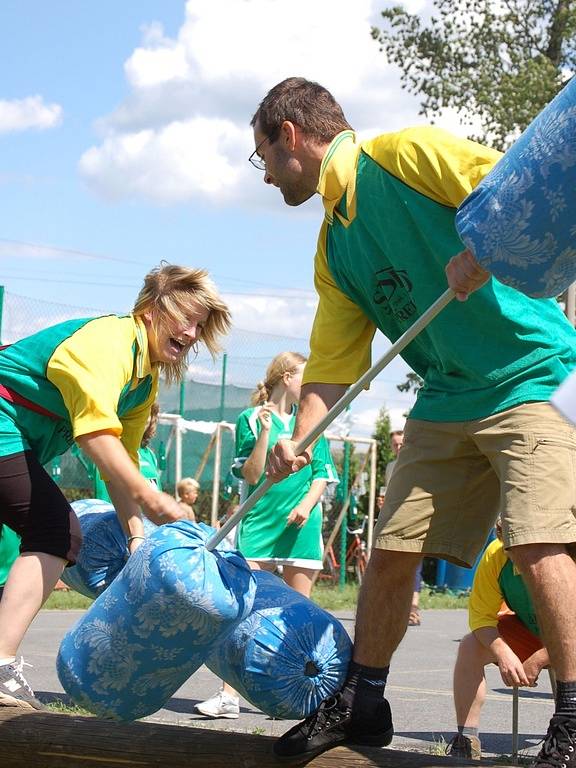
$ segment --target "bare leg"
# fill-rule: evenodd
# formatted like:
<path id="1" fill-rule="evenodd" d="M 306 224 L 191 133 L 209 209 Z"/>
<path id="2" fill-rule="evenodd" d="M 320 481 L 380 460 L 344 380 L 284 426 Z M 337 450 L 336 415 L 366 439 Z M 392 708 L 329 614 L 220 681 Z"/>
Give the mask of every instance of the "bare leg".
<path id="1" fill-rule="evenodd" d="M 0 603 L 0 658 L 7 658 L 15 656 L 19 646 L 30 624 L 54 588 L 63 570 L 66 561 L 58 557 L 44 553 L 27 552 L 16 559 L 10 571 Z"/>
<path id="2" fill-rule="evenodd" d="M 524 577 L 533 599 L 543 640 L 549 654 L 551 665 L 560 681 L 576 681 L 576 614 L 573 609 L 576 604 L 576 564 L 568 554 L 564 545 L 558 544 L 531 544 L 512 548 L 514 562 Z"/>
<path id="3" fill-rule="evenodd" d="M 453 678 L 453 691 L 457 725 L 479 728 L 480 714 L 486 696 L 486 684 L 484 669 L 486 665 L 495 661 L 494 655 L 477 640 L 474 634 L 470 633 L 464 637 L 460 643 Z"/>
<path id="4" fill-rule="evenodd" d="M 312 590 L 312 581 L 316 571 L 312 569 L 306 569 L 293 566 L 284 566 L 283 573 L 286 584 L 304 596 L 309 598 Z"/>
<path id="5" fill-rule="evenodd" d="M 371 554 L 360 592 L 357 613 L 354 649 L 354 661 L 365 666 L 376 668 L 383 668 L 389 665 L 392 655 L 401 641 L 406 631 L 412 598 L 415 572 L 422 558 L 421 554 L 374 549 Z"/>

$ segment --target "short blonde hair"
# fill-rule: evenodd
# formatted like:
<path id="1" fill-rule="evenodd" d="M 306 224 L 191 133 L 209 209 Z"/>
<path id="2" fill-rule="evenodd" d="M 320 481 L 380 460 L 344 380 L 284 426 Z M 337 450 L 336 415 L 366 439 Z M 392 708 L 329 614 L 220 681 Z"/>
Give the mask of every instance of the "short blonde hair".
<path id="1" fill-rule="evenodd" d="M 259 381 L 251 396 L 251 404 L 254 406 L 261 405 L 266 402 L 269 398 L 273 389 L 286 372 L 293 373 L 298 366 L 306 362 L 307 358 L 300 353 L 287 351 L 280 353 L 273 358 L 266 371 L 266 376 L 264 381 Z"/>
<path id="2" fill-rule="evenodd" d="M 198 481 L 191 477 L 185 477 L 180 480 L 176 485 L 176 489 L 179 496 L 186 490 L 191 487 L 199 491 L 200 489 L 200 485 Z"/>
<path id="3" fill-rule="evenodd" d="M 145 276 L 143 287 L 138 295 L 132 313 L 138 318 L 150 312 L 152 319 L 151 325 L 152 333 L 157 335 L 159 329 L 168 330 L 171 324 L 183 324 L 187 322 L 192 301 L 208 311 L 208 316 L 201 333 L 199 341 L 204 344 L 213 358 L 220 349 L 220 337 L 227 334 L 231 325 L 231 316 L 229 308 L 219 295 L 216 287 L 206 270 L 175 265 L 162 262 L 160 266 L 154 269 Z M 187 366 L 187 360 L 183 359 L 175 363 L 159 363 L 168 384 L 183 380 Z"/>

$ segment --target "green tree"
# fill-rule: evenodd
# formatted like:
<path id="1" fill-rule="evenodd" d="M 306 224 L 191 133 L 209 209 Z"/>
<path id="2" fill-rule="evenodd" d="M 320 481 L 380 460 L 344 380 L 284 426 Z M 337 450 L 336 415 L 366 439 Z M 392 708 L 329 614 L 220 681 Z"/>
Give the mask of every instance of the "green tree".
<path id="1" fill-rule="evenodd" d="M 377 494 L 380 487 L 384 485 L 385 470 L 387 465 L 394 457 L 391 447 L 390 435 L 391 429 L 390 419 L 386 408 L 382 407 L 379 412 L 372 437 L 377 441 L 377 459 L 376 484 Z"/>
<path id="2" fill-rule="evenodd" d="M 446 108 L 456 109 L 464 125 L 481 125 L 480 132 L 469 137 L 504 150 L 572 76 L 576 63 L 576 0 L 433 0 L 434 11 L 427 25 L 418 15 L 408 13 L 403 7 L 397 6 L 381 11 L 386 24 L 381 28 L 373 27 L 372 35 L 389 61 L 401 69 L 402 87 L 420 98 L 422 114 L 433 120 Z"/>

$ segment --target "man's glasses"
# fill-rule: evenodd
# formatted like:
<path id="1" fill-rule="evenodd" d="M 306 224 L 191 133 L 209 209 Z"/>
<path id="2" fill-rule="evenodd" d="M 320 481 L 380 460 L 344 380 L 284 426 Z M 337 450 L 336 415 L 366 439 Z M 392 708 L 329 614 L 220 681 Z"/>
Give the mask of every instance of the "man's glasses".
<path id="1" fill-rule="evenodd" d="M 271 135 L 266 137 L 258 144 L 256 148 L 253 152 L 248 159 L 253 166 L 259 170 L 266 171 L 266 163 L 265 159 L 261 157 L 258 153 L 261 147 L 268 141 L 273 142 L 276 138 L 277 131 L 274 131 Z"/>

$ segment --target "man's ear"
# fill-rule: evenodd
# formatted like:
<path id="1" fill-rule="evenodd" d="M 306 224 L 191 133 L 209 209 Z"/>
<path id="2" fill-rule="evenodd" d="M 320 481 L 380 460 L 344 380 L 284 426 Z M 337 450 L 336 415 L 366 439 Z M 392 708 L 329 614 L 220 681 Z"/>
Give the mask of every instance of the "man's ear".
<path id="1" fill-rule="evenodd" d="M 281 130 L 281 137 L 286 149 L 290 151 L 294 151 L 296 145 L 297 137 L 297 128 L 295 124 L 290 121 L 286 120 L 282 123 Z"/>

